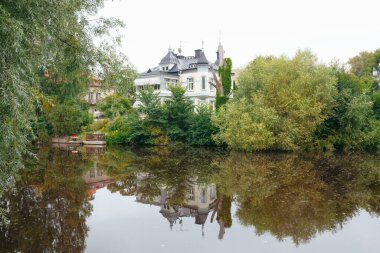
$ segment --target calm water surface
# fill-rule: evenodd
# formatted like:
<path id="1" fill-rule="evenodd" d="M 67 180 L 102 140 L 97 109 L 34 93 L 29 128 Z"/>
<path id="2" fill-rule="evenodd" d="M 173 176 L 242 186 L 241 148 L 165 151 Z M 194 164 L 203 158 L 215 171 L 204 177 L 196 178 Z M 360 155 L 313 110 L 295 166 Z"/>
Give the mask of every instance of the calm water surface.
<path id="1" fill-rule="evenodd" d="M 147 149 L 42 147 L 37 150 L 39 161 L 29 161 L 25 170 L 15 177 L 14 186 L 5 190 L 0 202 L 9 220 L 7 225 L 0 225 L 0 252 L 212 252 L 367 252 L 380 252 L 380 160 L 378 155 L 368 154 L 335 155 L 329 154 L 240 154 L 213 149 L 167 148 L 151 148 Z"/>

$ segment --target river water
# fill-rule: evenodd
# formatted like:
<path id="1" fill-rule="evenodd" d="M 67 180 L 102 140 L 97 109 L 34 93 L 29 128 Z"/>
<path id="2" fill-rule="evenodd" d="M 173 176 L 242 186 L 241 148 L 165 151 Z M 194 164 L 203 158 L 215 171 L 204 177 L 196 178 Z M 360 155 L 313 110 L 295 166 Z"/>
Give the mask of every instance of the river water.
<path id="1" fill-rule="evenodd" d="M 189 148 L 177 146 L 133 149 L 129 148 L 57 147 L 41 147 L 36 150 L 39 160 L 26 160 L 26 168 L 14 176 L 14 184 L 3 191 L 0 202 L 9 223 L 0 225 L 0 252 L 201 252 L 319 252 L 357 252 L 380 253 L 380 158 L 377 154 L 357 153 L 341 155 L 333 154 L 302 154 L 270 153 L 248 154 L 228 152 L 218 149 Z"/>

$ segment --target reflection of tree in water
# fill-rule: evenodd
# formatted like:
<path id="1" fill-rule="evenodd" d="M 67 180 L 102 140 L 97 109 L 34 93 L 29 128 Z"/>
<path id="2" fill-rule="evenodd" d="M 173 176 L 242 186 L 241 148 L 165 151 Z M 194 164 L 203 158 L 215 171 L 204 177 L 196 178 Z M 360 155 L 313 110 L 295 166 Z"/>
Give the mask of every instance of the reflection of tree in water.
<path id="1" fill-rule="evenodd" d="M 164 186 L 169 193 L 168 204 L 175 205 L 181 205 L 186 198 L 186 194 L 195 183 L 199 184 L 208 183 L 210 178 L 217 170 L 216 166 L 212 166 L 213 158 L 218 155 L 218 151 L 211 152 L 207 149 L 197 148 L 174 147 L 170 148 L 166 147 L 154 147 L 152 148 L 146 148 L 123 154 L 122 156 L 125 161 L 117 168 L 104 166 L 103 169 L 107 174 L 115 178 L 116 183 L 107 187 L 113 192 L 118 191 L 125 195 L 139 195 L 142 200 L 150 201 L 156 196 L 160 194 L 160 190 Z M 117 150 L 109 150 L 105 156 L 112 157 L 120 157 Z M 106 160 L 113 160 L 109 158 L 102 158 Z"/>
<path id="2" fill-rule="evenodd" d="M 127 196 L 136 195 L 141 202 L 151 203 L 157 200 L 157 196 L 163 197 L 161 214 L 174 222 L 183 217 L 195 217 L 196 224 L 205 224 L 208 213 L 212 211 L 211 220 L 218 224 L 220 228 L 218 237 L 222 239 L 225 233 L 225 229 L 232 226 L 231 209 L 232 197 L 235 201 L 238 209 L 236 215 L 243 224 L 254 227 L 258 235 L 268 232 L 281 240 L 290 236 L 296 244 L 307 242 L 320 232 L 337 230 L 355 215 L 362 208 L 375 215 L 380 215 L 380 179 L 379 157 L 362 154 L 342 156 L 323 155 L 267 154 L 225 154 L 215 150 L 183 148 L 156 147 L 140 149 L 109 149 L 103 154 L 91 155 L 71 154 L 66 151 L 40 150 L 38 164 L 33 164 L 17 178 L 14 189 L 6 191 L 3 204 L 7 203 L 7 213 L 11 221 L 9 225 L 0 227 L 0 248 L 10 252 L 30 252 L 32 248 L 37 252 L 82 252 L 85 247 L 85 239 L 88 229 L 85 222 L 92 209 L 88 199 L 89 195 L 83 177 L 86 171 L 96 164 L 96 168 L 115 179 L 115 183 L 106 185 L 111 192 L 118 192 Z M 191 192 L 195 192 L 199 195 L 205 188 L 208 195 L 213 187 L 213 197 L 203 203 L 202 210 L 187 203 L 194 202 Z"/>
<path id="3" fill-rule="evenodd" d="M 219 225 L 219 230 L 218 239 L 223 239 L 225 232 L 225 228 L 229 228 L 232 226 L 231 207 L 232 198 L 229 196 L 224 195 L 226 194 L 219 193 L 216 202 L 214 210 L 211 217 L 211 222 L 213 222 L 216 213 L 217 215 L 216 219 Z"/>
<path id="4" fill-rule="evenodd" d="M 107 162 L 105 162 L 105 170 L 116 179 L 116 183 L 107 187 L 113 192 L 117 191 L 124 195 L 136 195 L 138 202 L 153 204 L 161 206 L 161 213 L 169 222 L 171 228 L 177 220 L 181 223 L 181 217 L 195 217 L 195 223 L 203 226 L 210 211 L 213 208 L 216 197 L 215 185 L 210 185 L 210 177 L 219 170 L 213 164 L 213 160 L 220 155 L 218 150 L 199 149 L 180 147 L 156 147 L 152 148 L 146 148 L 124 153 L 123 159 L 128 162 L 120 163 L 125 165 L 128 164 L 128 171 L 123 166 L 118 169 L 107 167 Z M 116 150 L 109 150 L 104 161 L 111 159 L 108 157 L 121 157 Z M 202 200 L 198 199 L 202 192 L 209 194 Z M 218 219 L 222 221 L 220 217 L 220 210 L 218 210 Z M 211 191 L 215 194 L 211 198 Z"/>
<path id="5" fill-rule="evenodd" d="M 28 165 L 26 170 L 22 172 L 17 181 L 14 189 L 7 191 L 4 197 L 8 204 L 8 215 L 10 219 L 9 225 L 0 228 L 0 241 L 1 249 L 8 252 L 83 252 L 85 248 L 85 240 L 88 229 L 85 222 L 92 210 L 92 206 L 87 199 L 88 198 L 87 187 L 82 178 L 83 171 L 86 166 L 82 161 L 80 155 L 71 155 L 66 151 L 39 150 L 39 160 L 38 164 Z"/>
<path id="6" fill-rule="evenodd" d="M 378 203 L 379 185 L 379 159 L 370 155 L 330 156 L 323 155 L 312 157 L 289 154 L 235 154 L 230 155 L 221 165 L 223 169 L 216 179 L 225 193 L 230 196 L 235 196 L 238 205 L 237 216 L 243 224 L 254 226 L 258 235 L 269 232 L 281 240 L 290 236 L 296 244 L 307 242 L 319 232 L 330 230 L 334 231 L 355 215 L 361 207 L 369 211 L 378 213 L 379 207 Z"/>

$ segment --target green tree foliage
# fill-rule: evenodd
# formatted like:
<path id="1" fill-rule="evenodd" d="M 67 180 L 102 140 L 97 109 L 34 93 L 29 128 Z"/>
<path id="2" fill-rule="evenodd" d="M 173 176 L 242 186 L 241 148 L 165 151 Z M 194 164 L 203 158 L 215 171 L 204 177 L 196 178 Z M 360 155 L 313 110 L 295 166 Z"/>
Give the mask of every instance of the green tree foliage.
<path id="1" fill-rule="evenodd" d="M 335 104 L 329 116 L 320 126 L 317 131 L 317 141 L 319 145 L 326 149 L 350 150 L 355 149 L 375 149 L 380 143 L 380 122 L 375 119 L 373 109 L 373 102 L 368 94 L 372 83 L 367 79 L 358 77 L 351 73 L 347 73 L 342 69 L 338 69 L 336 74 L 337 78 L 337 83 L 336 85 L 338 93 L 335 97 Z"/>
<path id="2" fill-rule="evenodd" d="M 103 49 L 98 52 L 98 56 L 101 62 L 103 67 L 101 72 L 97 73 L 102 82 L 101 84 L 101 88 L 106 89 L 111 88 L 116 89 L 117 93 L 127 98 L 134 103 L 135 92 L 135 88 L 133 84 L 134 79 L 137 77 L 137 73 L 133 66 L 129 62 L 128 58 L 117 50 L 114 45 L 105 44 L 102 48 Z"/>
<path id="3" fill-rule="evenodd" d="M 300 150 L 313 140 L 313 134 L 317 127 L 326 117 L 332 105 L 334 95 L 336 91 L 334 86 L 336 79 L 332 69 L 317 63 L 317 59 L 310 51 L 300 51 L 291 59 L 284 56 L 278 57 L 258 57 L 248 65 L 246 69 L 242 71 L 239 77 L 239 88 L 233 101 L 229 101 L 226 106 L 222 107 L 213 119 L 213 123 L 221 130 L 214 138 L 220 143 L 226 142 L 231 148 L 250 151 L 265 150 Z"/>
<path id="4" fill-rule="evenodd" d="M 193 115 L 189 129 L 187 135 L 187 141 L 190 145 L 199 146 L 210 146 L 215 144 L 211 137 L 217 132 L 217 128 L 211 124 L 211 118 L 213 114 L 213 109 L 206 105 L 196 107 L 197 112 Z"/>
<path id="5" fill-rule="evenodd" d="M 219 67 L 218 72 L 219 75 L 222 83 L 225 95 L 227 95 L 231 92 L 232 76 L 232 62 L 231 58 L 225 58 L 222 65 Z"/>
<path id="6" fill-rule="evenodd" d="M 185 95 L 186 89 L 178 85 L 173 85 L 169 87 L 169 89 L 173 95 L 168 99 L 165 102 L 166 117 L 168 126 L 168 134 L 173 141 L 185 141 L 186 139 L 187 132 L 190 126 L 191 120 L 192 115 L 194 111 L 194 107 L 192 101 L 187 97 Z"/>
<path id="7" fill-rule="evenodd" d="M 92 117 L 87 111 L 87 106 L 84 102 L 80 103 L 76 101 L 66 101 L 65 103 L 59 104 L 53 108 L 53 110 L 50 115 L 49 121 L 52 126 L 54 135 L 58 136 L 62 136 L 80 133 L 82 126 L 86 126 L 92 122 Z"/>
<path id="8" fill-rule="evenodd" d="M 201 146 L 210 146 L 215 144 L 212 139 L 212 135 L 217 132 L 217 128 L 212 125 L 211 120 L 213 113 L 212 109 L 206 106 L 201 106 L 197 108 L 197 112 L 194 112 L 194 107 L 190 99 L 184 96 L 185 89 L 179 86 L 173 85 L 170 88 L 174 97 L 167 99 L 163 105 L 158 95 L 152 88 L 147 88 L 138 92 L 140 105 L 137 109 L 130 111 L 131 116 L 117 118 L 109 124 L 106 133 L 108 142 L 111 144 L 156 145 L 168 145 L 170 140 L 175 142 L 178 141 L 192 145 Z"/>
<path id="9" fill-rule="evenodd" d="M 225 58 L 222 65 L 219 67 L 218 72 L 223 91 L 223 94 L 219 94 L 221 93 L 218 88 L 215 103 L 215 107 L 218 109 L 223 105 L 227 103 L 231 91 L 232 77 L 232 62 L 231 58 Z"/>
<path id="10" fill-rule="evenodd" d="M 133 113 L 126 116 L 117 118 L 116 120 L 109 124 L 107 131 L 106 139 L 109 144 L 118 144 L 135 145 L 139 145 L 143 144 L 147 145 L 151 144 L 151 137 L 149 133 L 144 127 L 143 122 L 137 114 Z"/>
<path id="11" fill-rule="evenodd" d="M 375 116 L 379 121 L 380 119 L 380 90 L 376 91 L 375 91 L 372 97 L 373 99 L 373 108 L 375 115 Z"/>
<path id="12" fill-rule="evenodd" d="M 140 91 L 140 98 L 141 106 L 137 109 L 143 119 L 144 128 L 148 131 L 151 138 L 149 144 L 160 145 L 168 145 L 169 139 L 167 132 L 167 121 L 165 113 L 165 109 L 161 102 L 160 98 L 158 97 L 158 93 L 155 93 L 153 87 Z"/>
<path id="13" fill-rule="evenodd" d="M 363 76 L 371 76 L 373 67 L 377 67 L 380 62 L 380 49 L 375 50 L 377 51 L 371 52 L 365 51 L 361 52 L 356 56 L 350 58 L 348 62 L 350 66 L 350 71 L 354 74 L 360 77 Z"/>
<path id="14" fill-rule="evenodd" d="M 110 57 L 110 47 L 96 46 L 93 41 L 94 36 L 100 37 L 109 34 L 109 29 L 116 26 L 123 26 L 121 22 L 115 19 L 93 18 L 99 7 L 103 5 L 103 0 L 69 0 L 57 1 L 41 0 L 31 1 L 25 0 L 15 1 L 5 0 L 0 2 L 0 43 L 2 47 L 0 51 L 0 75 L 2 80 L 0 86 L 0 167 L 14 167 L 19 164 L 21 156 L 27 152 L 27 146 L 34 134 L 32 127 L 36 114 L 35 102 L 41 89 L 46 96 L 52 96 L 56 106 L 68 97 L 77 99 L 88 86 L 88 77 L 95 74 L 103 78 L 104 83 L 108 83 L 106 79 L 114 66 L 110 62 L 115 62 L 115 57 Z M 97 73 L 92 73 L 95 68 Z"/>
<path id="15" fill-rule="evenodd" d="M 119 94 L 115 94 L 106 97 L 100 101 L 97 106 L 100 110 L 102 112 L 103 112 L 106 117 L 113 118 L 124 115 L 131 109 L 131 101 L 127 98 Z"/>
<path id="16" fill-rule="evenodd" d="M 155 93 L 153 88 L 147 88 L 145 89 L 140 91 L 139 98 L 140 98 L 141 106 L 138 108 L 138 112 L 141 114 L 144 119 L 145 123 L 148 127 L 156 127 L 165 128 L 166 126 L 165 114 L 165 110 L 161 103 L 160 99 L 157 93 Z"/>

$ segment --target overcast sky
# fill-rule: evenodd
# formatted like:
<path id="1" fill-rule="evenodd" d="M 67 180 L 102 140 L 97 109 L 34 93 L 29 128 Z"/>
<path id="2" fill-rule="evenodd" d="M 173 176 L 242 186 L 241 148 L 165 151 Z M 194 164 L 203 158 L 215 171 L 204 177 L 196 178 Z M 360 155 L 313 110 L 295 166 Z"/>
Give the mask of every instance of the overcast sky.
<path id="1" fill-rule="evenodd" d="M 299 49 L 309 48 L 324 62 L 329 62 L 335 58 L 343 61 L 363 50 L 374 50 L 380 47 L 380 0 L 260 0 L 222 0 L 216 1 L 206 0 L 114 0 L 105 2 L 105 7 L 98 13 L 103 16 L 119 18 L 125 22 L 127 29 L 122 33 L 125 35 L 122 50 L 129 58 L 132 64 L 140 71 L 156 66 L 161 59 L 167 52 L 169 45 L 176 51 L 182 41 L 183 54 L 187 56 L 194 54 L 194 49 L 201 48 L 203 39 L 205 52 L 209 61 L 214 61 L 216 57 L 215 53 L 219 42 L 219 32 L 227 56 L 231 57 L 235 67 L 242 67 L 258 55 L 279 54 L 293 55 Z"/>

